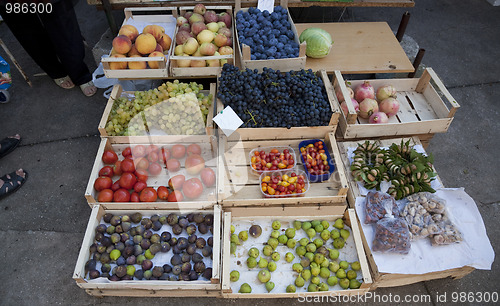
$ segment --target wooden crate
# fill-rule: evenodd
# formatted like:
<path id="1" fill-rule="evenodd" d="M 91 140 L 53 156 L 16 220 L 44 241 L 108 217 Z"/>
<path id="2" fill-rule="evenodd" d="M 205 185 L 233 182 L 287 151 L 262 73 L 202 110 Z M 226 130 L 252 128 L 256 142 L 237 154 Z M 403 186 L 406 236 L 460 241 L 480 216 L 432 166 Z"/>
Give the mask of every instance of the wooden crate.
<path id="1" fill-rule="evenodd" d="M 117 139 L 119 141 L 127 141 L 131 137 L 137 137 L 135 136 L 111 136 L 107 133 L 106 128 L 107 123 L 113 106 L 116 99 L 124 95 L 129 94 L 133 95 L 134 92 L 127 91 L 123 91 L 121 84 L 116 84 L 113 88 L 105 108 L 98 127 L 101 137 L 105 137 Z M 204 95 L 212 94 L 213 98 L 212 104 L 209 110 L 205 127 L 206 135 L 214 135 L 214 124 L 213 120 L 216 97 L 216 86 L 215 82 L 210 84 L 210 89 L 201 91 Z"/>
<path id="2" fill-rule="evenodd" d="M 147 205 L 148 209 L 204 209 L 212 207 L 217 203 L 217 185 L 208 188 L 204 187 L 204 191 L 198 199 L 191 201 L 186 199 L 180 202 L 163 202 L 159 201 L 150 203 L 138 202 L 98 202 L 97 197 L 98 193 L 93 187 L 94 182 L 98 175 L 99 170 L 105 165 L 102 161 L 102 155 L 105 150 L 112 150 L 116 152 L 120 159 L 122 159 L 121 152 L 127 147 L 141 144 L 144 145 L 154 144 L 160 147 L 170 147 L 175 144 L 183 144 L 187 146 L 192 143 L 196 143 L 200 145 L 202 149 L 202 156 L 205 160 L 206 167 L 212 168 L 216 174 L 218 173 L 217 166 L 218 161 L 217 148 L 218 150 L 216 136 L 137 136 L 129 139 L 125 138 L 103 138 L 99 147 L 89 180 L 85 194 L 88 204 L 92 207 L 98 204 L 105 209 L 136 209 Z M 150 176 L 147 181 L 148 187 L 168 186 L 167 184 L 170 177 L 180 174 L 186 175 L 186 179 L 200 176 L 192 176 L 186 173 L 184 166 L 184 162 L 185 158 L 180 160 L 182 168 L 175 173 L 169 174 L 167 169 L 163 166 L 162 173 L 157 176 Z"/>
<path id="3" fill-rule="evenodd" d="M 235 207 L 224 209 L 223 215 L 222 254 L 222 296 L 226 298 L 295 298 L 309 296 L 315 296 L 328 295 L 332 296 L 349 295 L 364 295 L 369 291 L 372 285 L 372 281 L 361 240 L 359 224 L 353 209 L 346 210 L 345 206 L 319 206 L 313 209 L 310 207 L 271 207 L 261 208 L 255 207 L 251 208 Z M 351 228 L 358 259 L 361 265 L 361 271 L 363 279 L 363 283 L 359 289 L 354 289 L 335 291 L 289 293 L 281 292 L 242 294 L 231 290 L 230 271 L 232 270 L 230 260 L 230 225 L 233 220 L 251 220 L 254 218 L 276 220 L 282 220 L 308 219 L 313 220 L 317 219 L 326 220 L 336 219 L 342 217 L 345 223 Z M 274 279 L 275 283 L 281 281 Z"/>
<path id="4" fill-rule="evenodd" d="M 315 73 L 323 80 L 323 81 L 331 108 L 332 114 L 329 124 L 326 126 L 298 127 L 292 127 L 289 129 L 281 127 L 242 128 L 238 128 L 233 134 L 228 137 L 228 140 L 232 141 L 243 140 L 257 140 L 290 139 L 308 139 L 323 138 L 326 133 L 335 133 L 340 115 L 340 111 L 339 104 L 335 102 L 337 98 L 335 96 L 332 85 L 328 78 L 327 74 L 323 69 Z M 225 108 L 221 100 L 217 98 L 217 114 Z"/>
<path id="5" fill-rule="evenodd" d="M 450 277 L 455 279 L 464 277 L 475 269 L 468 266 L 452 269 L 422 274 L 405 274 L 379 273 L 377 266 L 362 229 L 360 226 L 361 232 L 361 236 L 372 274 L 373 282 L 372 290 L 379 287 L 395 287 L 425 281 Z M 351 174 L 350 165 L 347 154 L 349 148 L 356 148 L 358 143 L 362 143 L 366 140 L 361 140 L 357 141 L 352 141 L 338 142 L 339 151 L 341 155 L 342 162 L 346 170 L 346 177 L 347 175 L 349 189 L 347 198 L 349 207 L 354 208 L 356 198 L 362 196 L 358 185 Z M 410 138 L 401 138 L 382 140 L 376 141 L 379 146 L 389 147 L 393 143 L 401 144 L 401 140 L 406 141 L 410 140 L 410 145 L 422 145 L 418 137 L 412 137 Z M 436 175 L 436 179 L 442 185 L 440 178 Z"/>
<path id="6" fill-rule="evenodd" d="M 288 13 L 288 17 L 295 36 L 295 40 L 299 46 L 299 56 L 296 58 L 291 58 L 267 60 L 251 60 L 251 51 L 249 46 L 245 44 L 240 45 L 238 36 L 238 32 L 235 25 L 235 36 L 238 53 L 240 60 L 241 69 L 257 69 L 261 72 L 264 67 L 271 68 L 275 70 L 285 71 L 305 69 L 306 67 L 306 41 L 300 44 L 299 39 L 299 35 L 289 12 Z M 236 20 L 236 13 L 240 10 L 244 12 L 248 11 L 248 8 L 241 8 L 241 0 L 236 0 L 235 5 L 234 20 Z M 280 5 L 286 9 L 288 6 L 288 0 L 281 0 Z"/>
<path id="7" fill-rule="evenodd" d="M 188 57 L 172 55 L 169 68 L 171 77 L 214 77 L 218 75 L 222 68 L 222 64 L 218 67 L 179 67 L 178 60 L 184 60 L 188 59 L 197 60 L 221 60 L 226 59 L 229 64 L 235 64 L 234 57 L 235 43 L 233 27 L 234 29 L 234 23 L 233 21 L 231 29 L 233 37 L 232 44 L 233 54 L 229 55 L 218 55 L 197 57 L 191 56 Z M 213 10 L 217 12 L 224 11 L 228 13 L 231 17 L 233 14 L 232 6 L 214 6 L 206 5 L 207 10 Z M 180 7 L 179 11 L 181 15 L 185 12 L 194 10 L 194 6 L 189 7 Z M 175 35 L 172 43 L 174 49 L 176 45 Z M 175 34 L 177 34 L 178 27 L 177 26 Z"/>
<path id="8" fill-rule="evenodd" d="M 140 210 L 117 210 L 107 209 L 101 205 L 97 205 L 93 207 L 79 254 L 73 275 L 73 278 L 79 287 L 85 289 L 88 294 L 98 296 L 117 296 L 154 297 L 169 296 L 173 297 L 196 296 L 220 296 L 221 288 L 221 235 L 221 211 L 220 206 L 216 205 L 209 210 L 194 210 L 190 209 L 172 210 L 156 210 L 155 206 L 147 203 L 143 203 Z M 197 212 L 206 213 L 213 213 L 214 217 L 213 246 L 212 277 L 210 281 L 205 280 L 189 281 L 176 281 L 144 280 L 122 281 L 102 283 L 90 282 L 86 279 L 85 270 L 85 264 L 90 258 L 90 253 L 89 248 L 94 241 L 96 226 L 100 224 L 104 213 L 121 214 L 131 214 L 139 211 L 144 216 L 150 216 L 155 214 L 162 215 L 173 213 L 185 215 L 184 214 Z M 180 236 L 186 236 L 185 232 Z"/>
<path id="9" fill-rule="evenodd" d="M 400 103 L 400 109 L 396 116 L 390 118 L 388 123 L 384 124 L 369 124 L 368 120 L 357 116 L 352 103 L 347 103 L 349 113 L 340 115 L 339 126 L 344 138 L 349 139 L 356 139 L 386 136 L 408 136 L 426 134 L 442 133 L 446 132 L 453 119 L 455 113 L 460 106 L 451 95 L 432 68 L 427 68 L 419 79 L 407 78 L 409 79 L 377 79 L 369 80 L 370 84 L 377 90 L 377 88 L 384 85 L 391 84 L 397 89 L 397 99 Z M 333 80 L 334 86 L 340 86 L 344 96 L 349 96 L 343 77 L 339 71 L 335 71 Z M 364 80 L 349 81 L 353 89 L 364 82 Z M 443 94 L 445 99 L 442 99 L 437 90 Z M 432 85 L 431 80 L 436 84 L 437 89 Z M 444 100 L 447 100 L 451 107 L 447 106 Z"/>
<path id="10" fill-rule="evenodd" d="M 164 57 L 120 58 L 114 58 L 108 57 L 100 59 L 103 65 L 104 74 L 108 78 L 131 79 L 156 79 L 168 77 L 168 66 L 171 54 L 173 54 L 174 45 L 172 41 L 170 48 Z M 177 8 L 173 7 L 139 7 L 135 8 L 124 8 L 125 19 L 122 25 L 129 24 L 133 21 L 150 24 L 165 23 L 173 23 L 175 26 L 177 15 Z M 111 70 L 109 64 L 112 62 L 146 62 L 153 61 L 158 62 L 160 68 L 156 69 L 129 69 Z M 157 15 L 134 15 L 134 12 L 160 12 L 165 14 Z M 173 41 L 175 32 L 167 33 Z M 139 34 L 143 30 L 138 28 Z"/>
<path id="11" fill-rule="evenodd" d="M 249 157 L 249 152 L 253 149 L 258 147 L 281 146 L 290 146 L 298 151 L 298 146 L 302 139 L 277 140 L 239 141 L 233 141 L 229 140 L 223 135 L 219 135 L 219 153 L 218 194 L 218 201 L 222 204 L 224 208 L 236 206 L 273 206 L 296 205 L 298 204 L 308 206 L 321 204 L 322 205 L 344 205 L 348 187 L 345 170 L 340 160 L 340 156 L 333 132 L 322 136 L 330 152 L 335 164 L 335 171 L 332 175 L 329 180 L 319 183 L 311 183 L 309 189 L 304 196 L 300 197 L 278 198 L 264 198 L 260 190 L 259 177 L 251 171 Z M 299 157 L 297 157 L 297 168 L 303 170 L 303 166 Z"/>

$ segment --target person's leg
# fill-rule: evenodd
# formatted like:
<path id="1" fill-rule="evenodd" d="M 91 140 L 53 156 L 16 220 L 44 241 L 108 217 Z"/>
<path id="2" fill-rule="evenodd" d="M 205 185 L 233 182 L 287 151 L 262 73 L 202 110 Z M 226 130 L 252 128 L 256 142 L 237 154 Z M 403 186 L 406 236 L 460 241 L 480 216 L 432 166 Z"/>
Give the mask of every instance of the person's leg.
<path id="1" fill-rule="evenodd" d="M 85 52 L 83 41 L 77 19 L 71 0 L 63 0 L 53 3 L 53 11 L 50 13 L 39 14 L 41 20 L 55 49 L 57 55 L 65 70 L 76 85 L 81 85 L 91 81 L 91 75 L 87 66 L 84 62 Z"/>
<path id="2" fill-rule="evenodd" d="M 39 66 L 44 71 L 53 79 L 58 79 L 67 76 L 67 72 L 59 60 L 53 46 L 50 42 L 50 39 L 39 18 L 36 14 L 25 13 L 7 14 L 5 10 L 5 6 L 0 5 L 0 14 L 16 38 L 26 51 Z M 65 86 L 69 84 L 61 84 Z"/>

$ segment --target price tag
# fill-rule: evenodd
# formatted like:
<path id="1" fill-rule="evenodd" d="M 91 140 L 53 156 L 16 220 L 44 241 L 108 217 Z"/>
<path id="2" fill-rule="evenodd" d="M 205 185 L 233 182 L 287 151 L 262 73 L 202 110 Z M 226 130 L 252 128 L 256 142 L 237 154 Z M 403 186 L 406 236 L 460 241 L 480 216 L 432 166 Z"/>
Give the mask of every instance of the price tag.
<path id="1" fill-rule="evenodd" d="M 222 130 L 226 136 L 230 136 L 237 129 L 243 124 L 243 122 L 230 106 L 227 106 L 226 108 L 213 118 L 213 120 Z"/>
<path id="2" fill-rule="evenodd" d="M 272 13 L 274 9 L 274 0 L 258 0 L 258 3 L 257 8 L 262 11 L 266 10 L 270 13 Z"/>

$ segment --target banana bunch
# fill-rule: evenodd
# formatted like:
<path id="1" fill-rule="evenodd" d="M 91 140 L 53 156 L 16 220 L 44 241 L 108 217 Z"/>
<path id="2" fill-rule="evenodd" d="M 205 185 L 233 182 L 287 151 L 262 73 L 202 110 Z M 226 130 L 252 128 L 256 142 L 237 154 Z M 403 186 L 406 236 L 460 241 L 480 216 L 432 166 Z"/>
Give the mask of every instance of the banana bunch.
<path id="1" fill-rule="evenodd" d="M 432 167 L 433 158 L 419 153 L 410 145 L 410 141 L 404 142 L 400 144 L 392 144 L 388 150 L 381 149 L 377 144 L 366 141 L 362 144 L 359 144 L 354 152 L 355 156 L 351 167 L 351 171 L 356 181 L 362 181 L 366 189 L 375 189 L 380 190 L 380 183 L 385 180 L 391 183 L 388 193 L 397 200 L 401 199 L 411 194 L 422 191 L 435 192 L 431 187 L 431 182 L 436 175 Z"/>
<path id="2" fill-rule="evenodd" d="M 384 180 L 389 181 L 389 177 L 387 172 L 387 168 L 384 163 L 386 154 L 377 144 L 366 141 L 362 144 L 358 144 L 358 146 L 354 152 L 355 156 L 351 168 L 352 173 L 355 180 L 364 182 L 365 189 L 380 189 L 380 183 Z"/>

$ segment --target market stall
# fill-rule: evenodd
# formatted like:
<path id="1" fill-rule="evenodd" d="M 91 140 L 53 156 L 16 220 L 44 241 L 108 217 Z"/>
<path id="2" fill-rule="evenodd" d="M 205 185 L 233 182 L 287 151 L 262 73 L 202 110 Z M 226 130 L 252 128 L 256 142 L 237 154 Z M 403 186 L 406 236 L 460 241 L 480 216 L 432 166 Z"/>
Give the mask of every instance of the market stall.
<path id="1" fill-rule="evenodd" d="M 98 128 L 102 138 L 85 194 L 92 211 L 73 276 L 78 286 L 95 296 L 205 296 L 227 298 L 268 298 L 328 295 L 362 295 L 379 287 L 390 287 L 446 277 L 461 278 L 476 269 L 490 269 L 494 254 L 475 203 L 462 188 L 445 188 L 419 136 L 446 132 L 459 106 L 432 69 L 428 68 L 419 79 L 344 80 L 342 73 L 408 72 L 414 70 L 386 23 L 294 24 L 286 7 L 276 6 L 271 13 L 250 8 L 241 10 L 239 0 L 235 9 L 198 5 L 166 11 L 150 20 L 143 16 L 134 21 L 130 9 L 122 32 L 110 55 L 120 54 L 108 63 L 108 72 L 154 80 L 157 69 L 172 72 L 172 60 L 179 62 L 163 85 L 144 91 L 124 91 L 120 85 L 115 85 Z M 166 15 L 171 20 L 173 37 L 168 47 L 155 52 L 167 33 L 159 23 Z M 211 79 L 209 89 L 194 80 L 187 82 L 171 78 L 178 75 Z M 161 55 L 146 59 L 147 52 L 140 52 L 131 60 L 130 49 L 146 48 Z M 358 42 L 371 52 L 364 52 L 366 60 L 356 62 Z M 127 62 L 145 62 L 137 72 Z M 140 35 L 152 41 L 142 46 L 137 40 Z M 112 62 L 122 63 L 122 69 L 112 69 Z M 165 66 L 155 67 L 158 56 Z"/>

